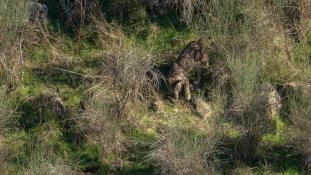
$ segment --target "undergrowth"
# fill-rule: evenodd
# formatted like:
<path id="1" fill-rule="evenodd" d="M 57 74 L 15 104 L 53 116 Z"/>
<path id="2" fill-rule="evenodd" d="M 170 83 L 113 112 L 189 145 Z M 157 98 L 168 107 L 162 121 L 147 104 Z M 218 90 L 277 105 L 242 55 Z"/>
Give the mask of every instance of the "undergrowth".
<path id="1" fill-rule="evenodd" d="M 132 1 L 126 0 L 62 1 L 42 0 L 49 8 L 48 22 L 42 25 L 30 23 L 27 19 L 28 11 L 31 1 L 1 0 L 0 5 L 0 33 L 5 34 L 0 36 L 0 170 L 5 174 L 106 174 L 115 171 L 117 162 L 122 162 L 123 173 L 128 174 L 302 174 L 308 174 L 311 166 L 310 135 L 310 112 L 311 4 L 310 0 L 275 0 L 271 1 L 243 0 L 182 0 L 147 1 L 139 0 Z M 165 79 L 170 67 L 186 44 L 199 38 L 203 39 L 205 53 L 209 55 L 209 67 L 203 78 L 201 89 L 193 95 L 209 104 L 211 108 L 210 118 L 201 118 L 197 116 L 194 108 L 185 102 L 170 99 Z M 280 109 L 273 113 L 274 105 L 270 105 L 272 89 L 280 97 L 272 100 L 277 102 Z M 152 111 L 150 106 L 155 101 L 161 104 L 159 112 Z M 168 15 L 161 14 L 167 11 Z"/>

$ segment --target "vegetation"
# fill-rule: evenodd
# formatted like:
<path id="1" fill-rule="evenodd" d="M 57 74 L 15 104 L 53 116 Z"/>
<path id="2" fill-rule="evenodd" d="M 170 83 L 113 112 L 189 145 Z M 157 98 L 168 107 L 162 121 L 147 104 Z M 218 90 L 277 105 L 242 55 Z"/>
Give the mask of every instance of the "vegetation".
<path id="1" fill-rule="evenodd" d="M 4 174 L 74 174 L 162 174 L 166 175 L 207 174 L 309 174 L 311 166 L 311 92 L 311 0 L 305 0 L 156 0 L 148 2 L 143 0 L 77 0 L 73 1 L 59 0 L 43 0 L 35 1 L 48 5 L 48 15 L 46 21 L 29 21 L 28 18 L 33 1 L 29 0 L 0 0 L 0 81 L 0 171 Z M 192 92 L 194 97 L 206 103 L 210 110 L 208 117 L 202 117 L 190 103 L 182 99 L 178 101 L 171 99 L 166 80 L 170 67 L 186 44 L 199 38 L 203 39 L 204 51 L 209 56 L 209 66 L 205 73 L 199 90 Z M 190 82 L 194 81 L 195 73 L 191 71 Z"/>

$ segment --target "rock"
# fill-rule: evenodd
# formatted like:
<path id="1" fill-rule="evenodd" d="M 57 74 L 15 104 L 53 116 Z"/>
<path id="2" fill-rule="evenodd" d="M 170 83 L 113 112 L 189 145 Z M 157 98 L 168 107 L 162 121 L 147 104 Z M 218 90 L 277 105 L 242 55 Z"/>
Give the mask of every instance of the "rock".
<path id="1" fill-rule="evenodd" d="M 45 4 L 41 4 L 41 3 L 36 2 L 32 4 L 29 10 L 29 21 L 33 23 L 37 22 L 42 23 L 46 21 L 47 19 L 48 9 L 46 5 Z"/>
<path id="2" fill-rule="evenodd" d="M 205 118 L 206 117 L 210 117 L 212 112 L 211 105 L 207 102 L 202 99 L 198 98 L 192 98 L 191 103 L 195 112 L 196 113 L 201 117 Z"/>

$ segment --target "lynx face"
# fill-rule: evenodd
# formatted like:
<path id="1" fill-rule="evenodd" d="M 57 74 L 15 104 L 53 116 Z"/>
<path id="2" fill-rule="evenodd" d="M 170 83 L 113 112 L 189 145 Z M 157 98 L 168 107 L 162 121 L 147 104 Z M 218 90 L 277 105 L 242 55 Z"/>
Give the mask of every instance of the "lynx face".
<path id="1" fill-rule="evenodd" d="M 39 22 L 41 23 L 47 20 L 48 9 L 46 5 L 36 2 L 32 4 L 29 11 L 29 21 L 32 22 Z"/>

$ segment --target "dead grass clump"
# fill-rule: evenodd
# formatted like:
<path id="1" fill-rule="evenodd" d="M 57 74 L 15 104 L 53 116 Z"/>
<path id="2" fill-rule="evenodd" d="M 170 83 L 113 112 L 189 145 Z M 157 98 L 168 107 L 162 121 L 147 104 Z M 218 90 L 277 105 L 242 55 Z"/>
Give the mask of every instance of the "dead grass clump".
<path id="1" fill-rule="evenodd" d="M 232 72 L 231 81 L 231 88 L 232 96 L 229 100 L 228 113 L 228 119 L 234 123 L 239 128 L 240 138 L 238 141 L 238 156 L 247 163 L 251 162 L 255 157 L 257 153 L 257 148 L 262 136 L 273 129 L 274 127 L 270 113 L 269 94 L 268 87 L 261 86 L 260 67 L 260 63 L 256 54 L 245 52 L 247 53 L 240 53 L 229 60 L 229 65 Z"/>
<path id="2" fill-rule="evenodd" d="M 183 124 L 175 121 L 175 126 L 169 126 L 163 130 L 158 139 L 152 146 L 151 151 L 148 156 L 148 160 L 152 163 L 161 174 L 177 175 L 190 174 L 199 174 L 197 175 L 213 174 L 216 172 L 216 168 L 219 164 L 217 159 L 217 155 L 219 152 L 218 145 L 220 144 L 222 136 L 221 127 L 216 120 L 208 120 L 200 121 L 203 126 L 199 126 L 196 124 L 188 127 Z M 181 117 L 183 116 L 178 116 L 178 120 L 182 120 Z"/>
<path id="3" fill-rule="evenodd" d="M 235 114 L 228 116 L 233 118 L 234 122 L 240 130 L 241 135 L 238 141 L 239 145 L 238 144 L 238 149 L 239 153 L 238 157 L 248 163 L 252 161 L 257 155 L 257 151 L 259 143 L 263 135 L 273 130 L 274 124 L 270 115 L 268 99 L 268 95 L 264 92 L 256 92 L 260 95 L 255 95 L 250 103 L 243 106 L 234 106 L 233 109 Z M 241 105 L 241 103 L 238 104 Z"/>
<path id="4" fill-rule="evenodd" d="M 124 117 L 134 111 L 138 108 L 142 107 L 147 109 L 149 100 L 154 96 L 158 85 L 158 73 L 153 70 L 156 61 L 149 52 L 145 51 L 143 48 L 132 43 L 117 26 L 112 26 L 104 22 L 97 22 L 97 31 L 103 50 L 99 57 L 101 63 L 98 67 L 98 82 L 85 93 L 91 92 L 91 97 L 87 103 L 83 114 L 78 117 L 77 122 L 81 130 L 85 133 L 89 140 L 100 144 L 103 148 L 104 153 L 113 155 L 120 158 L 121 154 L 124 149 L 124 139 L 121 132 L 121 127 Z"/>
<path id="5" fill-rule="evenodd" d="M 111 92 L 113 96 L 113 102 L 117 106 L 116 116 L 122 116 L 129 103 L 136 104 L 143 104 L 147 102 L 150 97 L 154 95 L 157 89 L 160 75 L 154 68 L 157 63 L 157 59 L 153 57 L 151 52 L 145 50 L 144 48 L 134 44 L 126 37 L 118 27 L 109 26 L 107 23 L 97 23 L 99 36 L 103 48 L 103 52 L 101 56 L 100 77 L 100 83 L 96 86 L 103 86 Z"/>
<path id="6" fill-rule="evenodd" d="M 0 33 L 3 33 L 0 36 L 0 76 L 1 84 L 9 82 L 13 82 L 10 84 L 16 84 L 20 77 L 20 67 L 22 60 L 20 56 L 21 52 L 21 41 L 18 37 L 18 32 L 24 21 L 27 17 L 27 10 L 26 5 L 28 1 L 27 0 L 21 1 L 15 1 L 5 0 L 0 2 Z"/>
<path id="7" fill-rule="evenodd" d="M 107 156 L 109 155 L 120 156 L 124 149 L 123 141 L 124 139 L 121 132 L 121 123 L 119 119 L 115 117 L 116 112 L 117 113 L 113 98 L 115 97 L 109 91 L 109 90 L 102 88 L 95 92 L 94 95 L 85 106 L 85 110 L 76 120 L 79 129 L 83 132 L 90 142 L 97 143 L 101 145 L 104 155 Z"/>
<path id="8" fill-rule="evenodd" d="M 74 168 L 73 167 L 73 166 L 67 163 L 63 160 L 55 155 L 48 155 L 38 152 L 40 153 L 35 153 L 31 156 L 29 158 L 28 165 L 23 168 L 19 169 L 19 173 L 26 175 L 35 175 L 33 174 L 40 175 L 75 175 L 80 174 L 80 172 Z"/>
<path id="9" fill-rule="evenodd" d="M 300 16 L 299 25 L 298 23 L 299 29 L 300 38 L 302 39 L 306 38 L 306 34 L 309 34 L 311 29 L 311 2 L 308 0 L 301 0 L 299 6 Z"/>
<path id="10" fill-rule="evenodd" d="M 4 34 L 0 36 L 0 84 L 4 84 L 7 85 L 8 91 L 12 91 L 20 84 L 22 77 L 24 64 L 26 61 L 24 57 L 24 51 L 27 46 L 35 41 L 36 36 L 34 33 L 35 27 L 28 25 L 28 13 L 30 2 L 29 0 L 4 0 L 0 2 L 0 33 Z"/>

